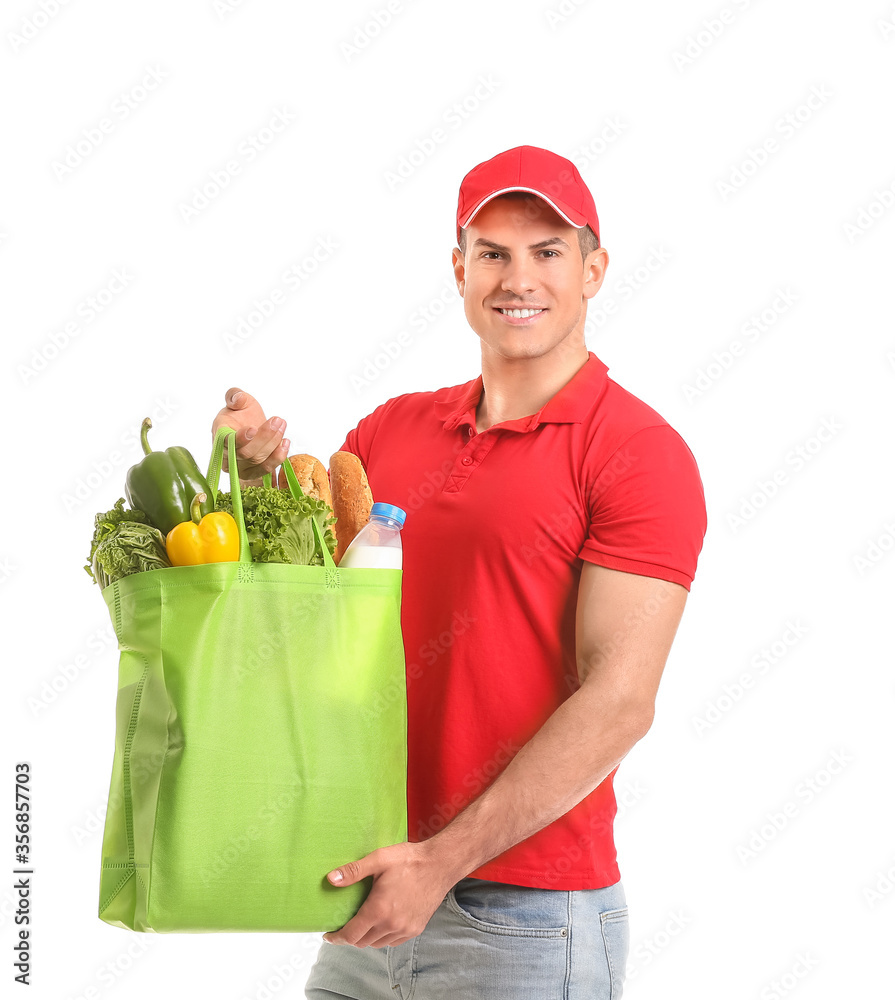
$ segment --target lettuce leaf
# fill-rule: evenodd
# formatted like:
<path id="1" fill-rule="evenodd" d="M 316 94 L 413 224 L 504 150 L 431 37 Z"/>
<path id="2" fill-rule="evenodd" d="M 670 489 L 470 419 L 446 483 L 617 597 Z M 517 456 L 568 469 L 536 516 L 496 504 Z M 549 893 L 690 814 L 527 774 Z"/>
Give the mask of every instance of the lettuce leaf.
<path id="1" fill-rule="evenodd" d="M 311 518 L 316 519 L 330 553 L 335 552 L 336 540 L 330 525 L 336 521 L 330 507 L 323 501 L 306 496 L 297 500 L 286 490 L 261 487 L 244 487 L 241 492 L 243 511 L 252 560 L 256 562 L 276 562 L 300 565 L 324 565 L 323 555 L 316 544 Z M 218 493 L 215 509 L 233 513 L 231 493 Z"/>

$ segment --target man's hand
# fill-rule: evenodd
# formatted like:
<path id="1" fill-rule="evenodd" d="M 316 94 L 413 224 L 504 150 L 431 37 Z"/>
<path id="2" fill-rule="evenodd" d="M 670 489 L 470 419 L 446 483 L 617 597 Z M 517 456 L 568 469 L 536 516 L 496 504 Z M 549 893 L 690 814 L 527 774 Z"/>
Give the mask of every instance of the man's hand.
<path id="1" fill-rule="evenodd" d="M 325 934 L 323 939 L 331 943 L 376 948 L 399 945 L 420 934 L 452 885 L 457 881 L 424 843 L 405 842 L 378 849 L 356 861 L 346 863 L 328 875 L 331 884 L 337 886 L 351 885 L 370 875 L 375 879 L 369 894 L 356 914 L 341 929 Z"/>
<path id="2" fill-rule="evenodd" d="M 286 425 L 282 418 L 273 417 L 266 421 L 261 405 L 252 396 L 235 387 L 226 390 L 225 405 L 215 417 L 212 428 L 212 438 L 221 426 L 230 427 L 237 431 L 235 442 L 239 477 L 243 485 L 260 485 L 263 475 L 267 473 L 274 474 L 278 466 L 282 465 L 288 457 L 290 441 L 283 437 Z M 226 448 L 223 457 L 223 471 L 229 472 Z"/>

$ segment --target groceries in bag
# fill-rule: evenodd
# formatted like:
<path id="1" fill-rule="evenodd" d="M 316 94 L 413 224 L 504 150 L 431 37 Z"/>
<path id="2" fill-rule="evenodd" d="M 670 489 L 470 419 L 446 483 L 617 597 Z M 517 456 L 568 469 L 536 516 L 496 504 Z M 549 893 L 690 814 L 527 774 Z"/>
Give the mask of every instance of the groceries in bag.
<path id="1" fill-rule="evenodd" d="M 205 492 L 196 494 L 190 507 L 191 520 L 177 524 L 168 534 L 166 540 L 166 550 L 173 566 L 200 565 L 221 562 L 238 562 L 240 546 L 238 525 L 231 514 L 221 511 L 213 511 L 203 517 L 200 512 L 201 506 L 207 498 Z"/>
<path id="2" fill-rule="evenodd" d="M 335 528 L 338 546 L 333 558 L 337 565 L 341 565 L 341 560 L 353 539 L 369 521 L 373 500 L 366 474 L 360 459 L 352 453 L 340 451 L 332 455 L 330 461 L 330 481 L 333 508 L 336 519 Z"/>
<path id="3" fill-rule="evenodd" d="M 202 516 L 213 511 L 212 495 L 205 477 L 200 471 L 191 453 L 185 447 L 171 447 L 161 452 L 151 450 L 148 443 L 148 432 L 153 424 L 148 416 L 142 423 L 141 442 L 145 456 L 140 462 L 130 468 L 126 476 L 125 494 L 131 508 L 144 511 L 150 523 L 166 535 L 177 525 L 191 520 L 190 508 L 194 497 L 201 492 L 206 496 L 200 507 Z"/>
<path id="4" fill-rule="evenodd" d="M 333 501 L 327 470 L 320 461 L 313 456 L 306 454 L 290 455 L 288 459 L 301 489 L 305 495 L 322 501 L 329 507 L 334 510 Z M 280 489 L 288 492 L 289 488 L 284 466 L 280 466 L 278 473 L 278 485 Z"/>
<path id="5" fill-rule="evenodd" d="M 131 509 L 125 509 L 122 497 L 112 510 L 96 515 L 91 549 L 85 571 L 103 588 L 127 575 L 159 568 L 239 560 L 238 538 L 230 493 L 211 490 L 188 449 L 177 446 L 156 452 L 150 449 L 147 436 L 152 420 L 145 418 L 140 434 L 145 457 L 128 471 L 124 490 Z M 303 495 L 295 497 L 289 489 L 283 468 L 279 468 L 278 489 L 271 486 L 271 476 L 264 477 L 264 485 L 243 487 L 240 492 L 251 561 L 323 566 L 325 561 L 311 520 L 315 521 L 330 556 L 337 566 L 353 541 L 370 522 L 373 500 L 366 474 L 359 456 L 340 451 L 331 456 L 329 472 L 314 456 L 303 454 L 288 457 Z M 381 547 L 390 551 L 365 555 L 362 563 L 401 568 L 400 534 Z M 350 565 L 359 565 L 356 552 Z"/>
<path id="6" fill-rule="evenodd" d="M 95 514 L 94 532 L 87 564 L 84 568 L 93 581 L 103 589 L 118 580 L 128 575 L 154 569 L 169 567 L 171 563 L 166 552 L 165 537 L 159 529 L 149 524 L 149 519 L 143 511 L 124 508 L 125 499 L 121 497 L 109 512 Z"/>
<path id="7" fill-rule="evenodd" d="M 249 486 L 240 490 L 244 519 L 253 562 L 275 562 L 299 565 L 324 565 L 323 553 L 319 550 L 311 522 L 312 518 L 316 520 L 331 555 L 336 547 L 336 539 L 331 527 L 333 510 L 324 502 L 307 495 L 295 499 L 288 491 L 275 488 Z M 231 492 L 218 493 L 215 510 L 233 513 Z"/>
<path id="8" fill-rule="evenodd" d="M 349 545 L 340 563 L 340 567 L 355 568 L 385 568 L 402 569 L 402 554 L 401 531 L 406 519 L 405 511 L 392 504 L 378 502 L 373 504 L 368 524 L 364 526 Z"/>

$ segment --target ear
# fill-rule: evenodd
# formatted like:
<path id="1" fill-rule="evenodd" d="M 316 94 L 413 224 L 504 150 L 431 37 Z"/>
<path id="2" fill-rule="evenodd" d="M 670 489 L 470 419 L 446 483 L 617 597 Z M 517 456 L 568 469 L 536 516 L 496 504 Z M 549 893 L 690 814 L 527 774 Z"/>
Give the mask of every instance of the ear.
<path id="1" fill-rule="evenodd" d="M 458 248 L 454 248 L 452 255 L 452 265 L 459 293 L 463 297 L 465 289 L 465 258 L 463 252 Z"/>
<path id="2" fill-rule="evenodd" d="M 585 281 L 583 291 L 584 298 L 589 299 L 595 296 L 601 287 L 609 261 L 608 251 L 602 247 L 589 254 L 584 263 Z"/>

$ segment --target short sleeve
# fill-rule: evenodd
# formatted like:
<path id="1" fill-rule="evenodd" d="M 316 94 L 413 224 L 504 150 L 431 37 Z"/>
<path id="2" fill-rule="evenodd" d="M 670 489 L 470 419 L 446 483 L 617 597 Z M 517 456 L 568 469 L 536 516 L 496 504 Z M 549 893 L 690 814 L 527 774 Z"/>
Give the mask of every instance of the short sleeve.
<path id="1" fill-rule="evenodd" d="M 590 525 L 588 536 L 579 555 L 584 560 L 613 569 L 662 579 L 682 585 L 689 591 L 702 547 L 707 525 L 704 489 L 694 456 L 682 438 L 669 424 L 645 427 L 631 435 L 593 475 L 591 481 L 585 484 Z"/>
<path id="2" fill-rule="evenodd" d="M 354 429 L 349 431 L 343 444 L 337 451 L 346 451 L 356 455 L 361 461 L 365 469 L 369 470 L 376 436 L 382 422 L 395 400 L 391 398 L 379 406 L 369 414 L 361 419 Z"/>

